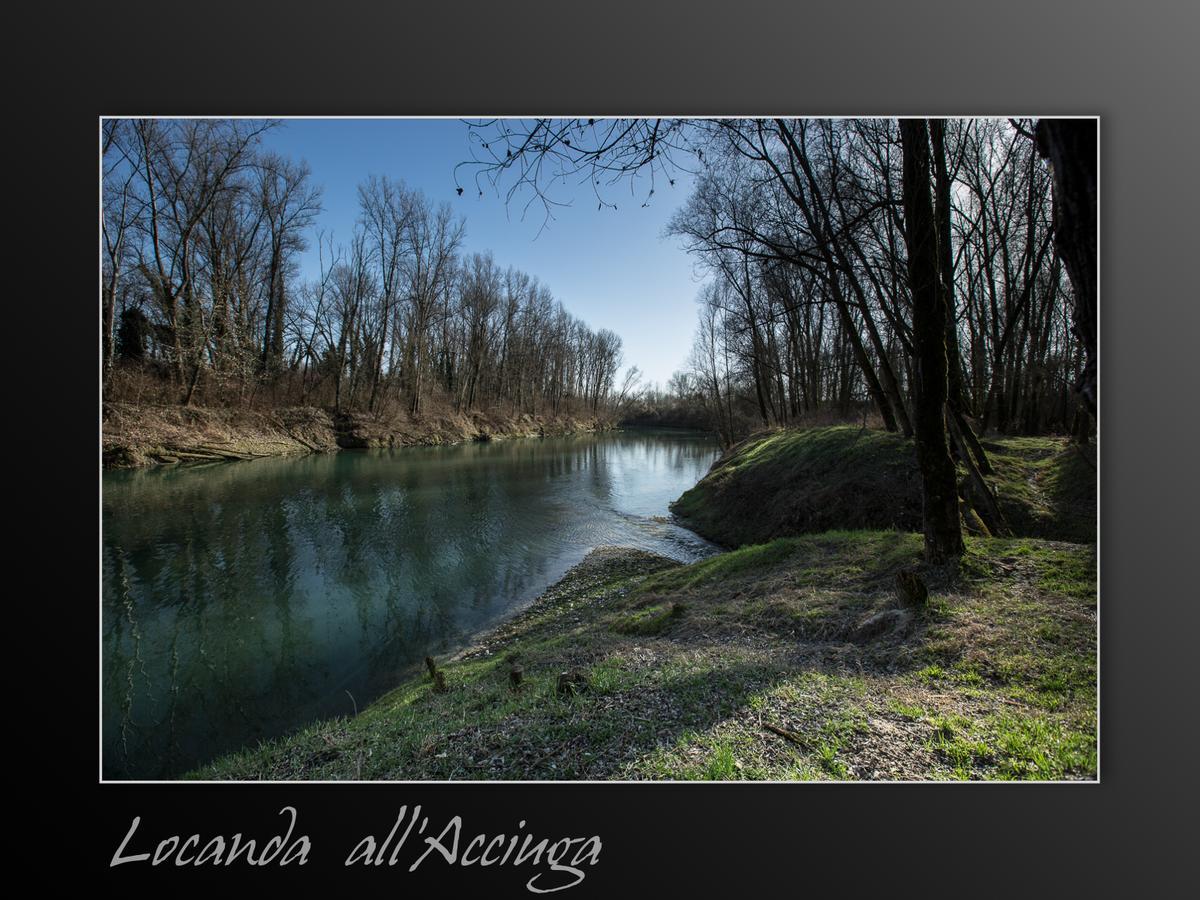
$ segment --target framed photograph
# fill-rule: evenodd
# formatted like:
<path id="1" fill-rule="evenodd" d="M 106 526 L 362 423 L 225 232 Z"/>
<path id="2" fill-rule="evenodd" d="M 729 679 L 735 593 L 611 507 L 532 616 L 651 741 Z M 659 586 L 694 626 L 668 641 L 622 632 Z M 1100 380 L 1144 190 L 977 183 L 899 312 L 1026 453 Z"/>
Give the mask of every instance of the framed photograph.
<path id="1" fill-rule="evenodd" d="M 986 77 L 1003 36 L 1066 67 L 1070 37 L 1095 31 L 1062 11 L 990 25 L 997 48 L 963 40 L 972 12 L 954 8 L 943 41 L 893 8 L 875 8 L 871 35 L 851 38 L 845 13 L 801 16 L 787 39 L 761 9 L 731 27 L 751 38 L 743 47 L 691 10 L 618 36 L 616 11 L 585 46 L 533 28 L 503 39 L 476 24 L 466 33 L 426 10 L 405 34 L 444 34 L 448 47 L 379 81 L 368 45 L 340 47 L 363 71 L 315 90 L 306 42 L 280 39 L 263 50 L 232 25 L 221 78 L 180 73 L 180 98 L 141 80 L 101 91 L 95 123 L 98 501 L 96 851 L 108 880 L 332 876 L 510 895 L 794 886 L 805 847 L 844 868 L 877 857 L 881 872 L 927 843 L 977 840 L 995 847 L 1009 828 L 1083 849 L 1110 787 L 1113 679 L 1105 656 L 1124 629 L 1100 522 L 1110 526 L 1110 398 L 1131 383 L 1109 366 L 1123 282 L 1105 255 L 1119 239 L 1111 207 L 1135 208 L 1109 161 L 1137 129 L 1104 80 L 1048 90 L 1037 65 L 1002 84 Z M 448 68 L 442 97 L 417 95 L 411 74 Z M 295 65 L 294 85 L 257 77 L 268 57 Z M 141 25 L 112 23 L 113 39 L 136 57 Z"/>

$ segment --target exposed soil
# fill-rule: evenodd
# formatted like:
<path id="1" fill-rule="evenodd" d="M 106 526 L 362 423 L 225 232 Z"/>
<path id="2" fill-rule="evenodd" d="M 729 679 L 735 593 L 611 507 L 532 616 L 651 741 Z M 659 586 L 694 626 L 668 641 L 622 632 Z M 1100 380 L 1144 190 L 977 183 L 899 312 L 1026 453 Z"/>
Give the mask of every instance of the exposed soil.
<path id="1" fill-rule="evenodd" d="M 102 415 L 102 455 L 105 468 L 121 468 L 206 461 L 231 460 L 354 449 L 430 445 L 595 431 L 611 428 L 613 423 L 602 417 L 575 417 L 509 416 L 493 413 L 477 413 L 380 420 L 364 414 L 334 414 L 327 410 L 310 407 L 285 408 L 266 411 L 104 403 Z"/>

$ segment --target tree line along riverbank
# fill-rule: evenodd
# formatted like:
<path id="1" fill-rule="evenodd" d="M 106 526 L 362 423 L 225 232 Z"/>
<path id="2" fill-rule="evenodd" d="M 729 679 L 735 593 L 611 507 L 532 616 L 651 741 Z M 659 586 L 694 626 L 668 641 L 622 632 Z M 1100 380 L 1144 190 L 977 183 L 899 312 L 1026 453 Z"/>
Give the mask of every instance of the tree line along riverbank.
<path id="1" fill-rule="evenodd" d="M 129 468 L 166 464 L 236 460 L 352 449 L 401 447 L 600 431 L 615 428 L 615 418 L 609 415 L 538 415 L 483 412 L 377 417 L 362 413 L 335 413 L 323 408 L 299 407 L 265 410 L 114 403 L 104 403 L 102 410 L 101 457 L 105 468 Z"/>
<path id="2" fill-rule="evenodd" d="M 1008 536 L 968 534 L 966 553 L 956 567 L 924 564 L 921 535 L 908 529 L 904 481 L 912 446 L 863 433 L 849 446 L 851 428 L 759 435 L 733 449 L 674 507 L 687 523 L 733 548 L 689 566 L 629 548 L 599 548 L 525 610 L 449 658 L 436 659 L 355 717 L 318 722 L 293 735 L 225 756 L 188 776 L 211 779 L 884 779 L 1094 779 L 1097 775 L 1097 626 L 1094 461 L 1070 462 L 1074 449 L 1057 439 L 993 438 L 997 496 L 1004 498 Z M 878 511 L 896 505 L 887 522 L 862 505 L 881 471 L 893 486 L 878 498 Z M 865 517 L 838 526 L 836 511 Z M 765 504 L 768 482 L 776 487 L 775 505 Z"/>

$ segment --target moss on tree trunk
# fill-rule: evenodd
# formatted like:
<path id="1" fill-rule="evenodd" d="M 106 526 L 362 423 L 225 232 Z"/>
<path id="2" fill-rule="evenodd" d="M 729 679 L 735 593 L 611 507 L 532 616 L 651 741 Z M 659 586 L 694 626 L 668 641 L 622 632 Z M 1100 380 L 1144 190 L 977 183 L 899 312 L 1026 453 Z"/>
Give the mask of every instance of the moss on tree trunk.
<path id="1" fill-rule="evenodd" d="M 903 197 L 913 318 L 912 325 L 916 372 L 914 429 L 923 487 L 923 525 L 926 558 L 935 564 L 959 557 L 963 551 L 955 468 L 949 452 L 944 418 L 947 395 L 946 307 L 939 282 L 940 277 L 937 253 L 937 235 L 930 192 L 929 134 L 925 120 L 905 119 L 900 122 L 903 151 Z"/>

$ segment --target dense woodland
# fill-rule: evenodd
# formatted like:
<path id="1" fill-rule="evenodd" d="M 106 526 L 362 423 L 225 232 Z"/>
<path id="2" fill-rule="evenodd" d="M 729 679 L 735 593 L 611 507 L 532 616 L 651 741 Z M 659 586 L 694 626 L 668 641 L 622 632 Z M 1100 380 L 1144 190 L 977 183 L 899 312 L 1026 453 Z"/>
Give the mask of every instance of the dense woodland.
<path id="1" fill-rule="evenodd" d="M 788 123 L 736 123 L 736 127 L 709 127 L 697 187 L 669 227 L 710 275 L 700 294 L 695 344 L 689 365 L 663 391 L 644 397 L 644 410 L 677 408 L 677 418 L 706 417 L 728 443 L 756 428 L 852 418 L 862 412 L 884 427 L 911 436 L 916 362 L 902 201 L 902 158 L 898 123 L 893 120 L 802 120 Z M 951 239 L 939 248 L 945 255 L 950 393 L 958 411 L 972 417 L 978 430 L 1015 434 L 1074 433 L 1085 438 L 1092 425 L 1074 389 L 1087 359 L 1073 331 L 1071 284 L 1053 246 L 1051 176 L 1031 137 L 1032 124 L 989 119 L 936 122 L 934 173 L 940 202 L 937 217 Z"/>
<path id="2" fill-rule="evenodd" d="M 1007 531 L 985 478 L 992 470 L 978 436 L 990 431 L 1021 434 L 1068 433 L 1085 442 L 1094 431 L 1096 407 L 1096 123 L 1088 120 L 794 119 L 579 119 L 471 122 L 473 180 L 543 200 L 548 217 L 562 184 L 586 182 L 603 208 L 616 183 L 640 184 L 645 203 L 681 170 L 696 174 L 696 187 L 669 227 L 711 276 L 703 289 L 691 367 L 673 378 L 668 391 L 644 398 L 643 415 L 665 407 L 664 420 L 697 407 L 728 444 L 755 428 L 872 415 L 882 427 L 914 438 L 922 475 L 926 550 L 932 562 L 954 557 L 963 550 L 955 460 L 969 471 L 965 491 L 994 533 Z"/>
<path id="3" fill-rule="evenodd" d="M 360 220 L 348 241 L 340 244 L 314 230 L 322 195 L 305 164 L 264 150 L 261 138 L 276 123 L 241 120 L 111 120 L 103 122 L 102 352 L 105 398 L 141 402 L 219 405 L 310 405 L 382 415 L 421 415 L 431 403 L 440 411 L 492 410 L 539 415 L 595 413 L 631 384 L 615 384 L 622 361 L 621 339 L 609 330 L 594 331 L 567 311 L 536 277 L 499 264 L 490 254 L 464 252 L 465 223 L 448 208 L 388 177 L 367 176 L 359 187 Z M 318 251 L 321 272 L 314 280 L 300 277 L 297 257 L 307 249 Z"/>

